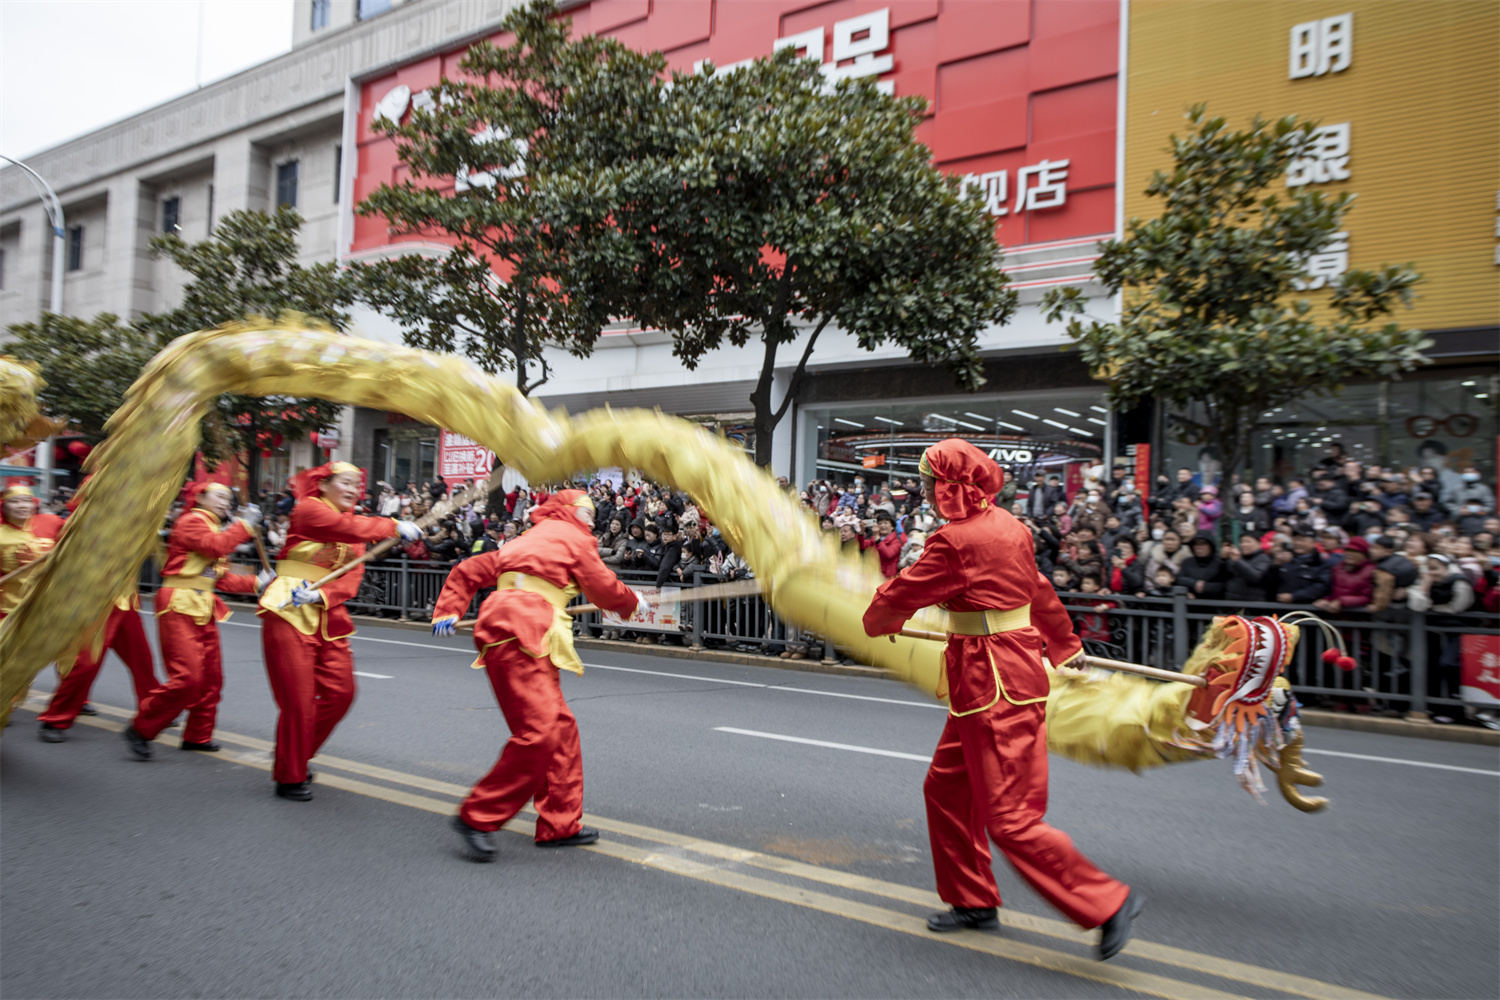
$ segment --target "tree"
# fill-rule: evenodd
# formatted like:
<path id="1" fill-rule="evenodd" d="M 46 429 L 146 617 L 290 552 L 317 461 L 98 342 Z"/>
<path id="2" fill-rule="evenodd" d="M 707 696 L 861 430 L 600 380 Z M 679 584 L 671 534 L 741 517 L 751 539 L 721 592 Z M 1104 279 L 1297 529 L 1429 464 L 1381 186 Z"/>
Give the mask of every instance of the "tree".
<path id="1" fill-rule="evenodd" d="M 1107 382 L 1110 401 L 1122 408 L 1153 398 L 1180 409 L 1200 402 L 1206 413 L 1207 440 L 1223 460 L 1226 479 L 1245 469 L 1251 438 L 1267 410 L 1309 394 L 1335 394 L 1349 380 L 1393 377 L 1427 362 L 1422 353 L 1432 341 L 1393 322 L 1376 329 L 1362 326 L 1411 302 L 1419 275 L 1410 269 L 1388 266 L 1376 271 L 1348 271 L 1332 282 L 1332 321 L 1322 321 L 1312 302 L 1297 295 L 1309 277 L 1309 258 L 1330 244 L 1354 198 L 1346 193 L 1333 198 L 1303 189 L 1282 200 L 1267 191 L 1305 149 L 1314 124 L 1289 117 L 1272 123 L 1256 117 L 1245 131 L 1234 131 L 1199 105 L 1187 113 L 1192 132 L 1172 138 L 1173 170 L 1155 173 L 1145 193 L 1163 199 L 1162 214 L 1150 220 L 1130 219 L 1125 238 L 1105 242 L 1094 272 L 1111 293 L 1125 292 L 1120 322 L 1069 319 L 1068 332 L 1094 376 Z M 1084 300 L 1078 288 L 1050 291 L 1043 305 L 1050 321 L 1082 312 Z"/>
<path id="2" fill-rule="evenodd" d="M 227 213 L 215 228 L 212 239 L 191 245 L 173 233 L 155 238 L 151 244 L 153 254 L 170 259 L 194 279 L 184 287 L 182 305 L 168 312 L 140 317 L 135 326 L 155 338 L 159 348 L 178 336 L 255 315 L 275 319 L 287 313 L 300 313 L 341 330 L 350 322 L 347 310 L 356 300 L 354 279 L 331 261 L 307 266 L 297 263 L 301 217 L 293 208 L 281 207 L 273 214 L 244 210 Z M 260 451 L 334 424 L 342 407 L 326 400 L 288 397 L 253 397 L 225 394 L 204 420 L 202 455 L 211 466 L 236 453 L 249 452 L 253 471 Z"/>
<path id="3" fill-rule="evenodd" d="M 120 325 L 117 315 L 102 313 L 90 320 L 44 312 L 38 322 L 14 324 L 8 328 L 13 340 L 5 345 L 5 351 L 23 360 L 36 362 L 47 385 L 38 400 L 44 413 L 66 421 L 70 430 L 96 443 L 105 436 L 104 424 L 119 406 L 126 391 L 158 349 L 154 338 L 128 325 Z"/>
<path id="4" fill-rule="evenodd" d="M 867 350 L 897 343 L 919 364 L 945 364 L 965 390 L 983 385 L 978 332 L 1009 320 L 1016 296 L 1006 285 L 990 218 L 960 194 L 957 180 L 933 168 L 929 152 L 912 135 L 925 103 L 919 98 L 892 99 L 879 93 L 873 80 L 845 80 L 829 88 L 815 63 L 786 50 L 732 72 L 674 73 L 670 82 L 649 80 L 644 93 L 609 65 L 571 95 L 545 188 L 549 224 L 585 234 L 566 261 L 565 284 L 574 296 L 599 299 L 602 310 L 672 334 L 675 355 L 691 370 L 713 349 L 761 343 L 760 370 L 753 392 L 756 462 L 769 465 L 773 433 L 796 394 L 821 333 L 834 324 Z M 806 335 L 784 398 L 772 406 L 779 350 Z M 629 113 L 607 114 L 611 104 Z"/>
<path id="5" fill-rule="evenodd" d="M 519 391 L 528 394 L 550 378 L 543 348 L 551 346 L 587 357 L 608 317 L 598 296 L 568 294 L 560 282 L 573 244 L 583 235 L 561 223 L 544 224 L 538 187 L 558 152 L 559 120 L 571 91 L 607 63 L 614 76 L 634 81 L 636 94 L 665 67 L 660 54 L 636 54 L 610 38 L 569 39 L 570 21 L 556 18 L 552 2 L 535 2 L 513 11 L 500 26 L 514 38 L 503 48 L 483 41 L 461 60 L 462 80 L 441 80 L 403 123 L 378 118 L 375 127 L 394 139 L 411 178 L 398 185 L 384 184 L 356 209 L 361 215 L 386 217 L 397 232 L 442 235 L 456 241 L 452 252 L 437 257 L 413 254 L 358 267 L 363 298 L 398 321 L 409 346 L 464 354 L 488 372 L 513 371 Z M 608 110 L 612 122 L 629 109 Z"/>

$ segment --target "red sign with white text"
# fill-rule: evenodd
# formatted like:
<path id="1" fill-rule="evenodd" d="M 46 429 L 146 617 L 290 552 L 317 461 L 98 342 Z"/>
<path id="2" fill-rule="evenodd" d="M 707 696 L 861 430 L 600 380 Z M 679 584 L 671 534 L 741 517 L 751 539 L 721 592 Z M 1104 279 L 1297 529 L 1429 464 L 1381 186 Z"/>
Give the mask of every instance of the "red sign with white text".
<path id="1" fill-rule="evenodd" d="M 1500 705 L 1500 636 L 1468 634 L 1460 636 L 1461 650 L 1461 696 L 1465 701 L 1482 704 Z"/>
<path id="2" fill-rule="evenodd" d="M 1119 0 L 963 0 L 836 0 L 812 5 L 799 0 L 594 0 L 568 10 L 576 35 L 609 35 L 638 50 L 661 49 L 673 69 L 689 72 L 706 59 L 723 68 L 789 46 L 820 62 L 828 79 L 870 76 L 895 96 L 922 95 L 929 111 L 915 131 L 940 168 L 963 178 L 965 190 L 996 219 L 998 241 L 1008 246 L 1062 241 L 1114 232 Z M 392 141 L 370 130 L 376 111 L 400 121 L 444 75 L 456 78 L 463 47 L 412 62 L 361 85 L 354 203 L 364 200 L 382 183 L 400 183 L 408 177 Z M 354 217 L 351 254 L 368 256 L 396 242 L 431 242 L 434 236 L 391 236 L 386 219 Z M 497 33 L 491 40 L 503 45 L 509 37 Z"/>
<path id="3" fill-rule="evenodd" d="M 451 486 L 459 482 L 485 478 L 490 475 L 494 464 L 494 452 L 465 436 L 444 429 L 439 437 L 438 462 L 440 477 Z"/>

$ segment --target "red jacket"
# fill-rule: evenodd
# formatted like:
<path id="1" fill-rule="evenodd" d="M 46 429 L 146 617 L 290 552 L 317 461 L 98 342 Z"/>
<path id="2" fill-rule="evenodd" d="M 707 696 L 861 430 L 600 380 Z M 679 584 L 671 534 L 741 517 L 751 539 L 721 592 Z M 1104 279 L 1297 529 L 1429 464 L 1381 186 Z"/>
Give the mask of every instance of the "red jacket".
<path id="1" fill-rule="evenodd" d="M 166 560 L 162 568 L 162 577 L 214 577 L 216 590 L 231 593 L 254 593 L 256 582 L 254 575 L 227 573 L 227 556 L 252 537 L 244 522 L 237 519 L 223 528 L 217 516 L 204 508 L 195 508 L 180 515 L 174 524 L 168 540 Z M 178 588 L 163 586 L 156 595 L 157 614 L 171 610 L 193 615 L 192 598 L 182 599 L 174 609 L 173 600 Z M 230 614 L 216 592 L 212 599 L 214 620 L 222 621 Z"/>
<path id="2" fill-rule="evenodd" d="M 582 523 L 561 519 L 547 519 L 495 551 L 480 554 L 463 561 L 451 571 L 433 611 L 433 621 L 449 617 L 463 617 L 477 589 L 493 587 L 503 573 L 514 572 L 533 576 L 561 590 L 576 583 L 590 602 L 628 618 L 637 607 L 636 594 L 611 572 L 598 554 L 597 541 Z M 476 645 L 481 648 L 515 638 L 535 656 L 548 650 L 544 639 L 557 614 L 553 605 L 542 595 L 516 589 L 497 590 L 483 603 L 475 630 Z"/>
<path id="3" fill-rule="evenodd" d="M 897 576 L 900 553 L 906 538 L 900 531 L 894 531 L 873 543 L 879 556 L 881 572 L 888 580 Z"/>
<path id="4" fill-rule="evenodd" d="M 1050 692 L 1050 680 L 1041 660 L 1044 654 L 1054 666 L 1065 663 L 1083 652 L 1070 620 L 1052 588 L 1036 569 L 1032 533 L 1008 512 L 988 507 L 968 517 L 952 521 L 929 534 L 919 561 L 882 585 L 864 616 L 864 628 L 869 635 L 895 634 L 913 613 L 934 603 L 955 611 L 1008 610 L 1031 605 L 1030 627 L 986 636 L 951 635 L 948 641 L 945 660 L 951 711 L 961 715 L 990 707 L 1002 697 L 1016 705 L 1044 701 Z"/>
<path id="5" fill-rule="evenodd" d="M 1331 588 L 1330 597 L 1338 601 L 1345 610 L 1361 608 L 1371 603 L 1374 592 L 1374 564 L 1367 559 L 1357 570 L 1349 570 L 1346 560 L 1340 560 L 1333 568 L 1331 578 Z"/>

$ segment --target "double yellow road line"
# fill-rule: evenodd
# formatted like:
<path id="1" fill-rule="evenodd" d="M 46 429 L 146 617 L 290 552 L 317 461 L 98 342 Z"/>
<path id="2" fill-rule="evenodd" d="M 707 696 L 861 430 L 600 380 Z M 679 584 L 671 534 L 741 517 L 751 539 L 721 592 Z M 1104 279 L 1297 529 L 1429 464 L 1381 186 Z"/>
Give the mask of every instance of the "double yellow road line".
<path id="1" fill-rule="evenodd" d="M 1259 991 L 1317 1000 L 1386 1000 L 1379 996 L 1304 977 L 1140 939 L 1132 940 L 1123 954 L 1135 961 L 1190 970 L 1196 982 L 1172 978 L 1120 963 L 1100 964 L 1091 958 L 1095 934 L 1058 920 L 1001 909 L 1000 920 L 1008 930 L 1068 942 L 1068 952 L 996 934 L 965 932 L 937 936 L 926 929 L 924 912 L 946 908 L 933 892 L 764 853 L 589 814 L 583 821 L 611 835 L 585 850 L 681 876 L 921 938 L 936 945 L 958 947 L 1168 1000 L 1244 1000 L 1243 996 L 1207 985 L 1211 979 L 1246 985 Z M 318 756 L 318 784 L 441 815 L 453 815 L 469 787 L 329 755 Z M 227 747 L 219 759 L 270 772 L 271 741 L 220 731 L 214 736 Z M 79 717 L 78 724 L 119 732 L 127 721 L 134 713 L 94 702 L 102 717 Z M 529 819 L 518 817 L 505 830 L 531 837 L 535 828 Z M 920 914 L 869 903 L 857 897 L 874 897 L 904 904 Z M 38 692 L 23 707 L 40 712 L 46 704 Z M 843 896 L 813 888 L 809 884 L 838 890 Z M 756 869 L 778 877 L 764 878 Z"/>

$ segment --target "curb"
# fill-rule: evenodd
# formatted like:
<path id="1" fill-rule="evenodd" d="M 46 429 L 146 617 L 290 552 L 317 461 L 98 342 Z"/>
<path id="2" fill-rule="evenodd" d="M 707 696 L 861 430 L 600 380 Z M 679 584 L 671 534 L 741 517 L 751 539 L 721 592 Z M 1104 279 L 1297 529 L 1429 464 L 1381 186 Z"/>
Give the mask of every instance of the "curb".
<path id="1" fill-rule="evenodd" d="M 575 637 L 576 648 L 728 664 L 764 667 L 803 672 L 880 679 L 889 676 L 880 669 L 843 663 L 829 664 L 816 659 L 785 660 L 772 656 L 673 646 L 641 646 L 620 641 Z M 1305 725 L 1319 727 L 1496 747 L 1500 747 L 1500 732 L 1471 726 L 1449 725 L 1304 708 L 1299 713 Z M 352 615 L 356 622 L 424 632 L 430 631 L 428 623 Z"/>
<path id="2" fill-rule="evenodd" d="M 1320 709 L 1303 709 L 1298 712 L 1305 725 L 1317 727 L 1358 731 L 1425 739 L 1500 747 L 1500 732 L 1471 726 L 1449 725 L 1401 719 L 1363 716 Z"/>

